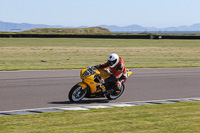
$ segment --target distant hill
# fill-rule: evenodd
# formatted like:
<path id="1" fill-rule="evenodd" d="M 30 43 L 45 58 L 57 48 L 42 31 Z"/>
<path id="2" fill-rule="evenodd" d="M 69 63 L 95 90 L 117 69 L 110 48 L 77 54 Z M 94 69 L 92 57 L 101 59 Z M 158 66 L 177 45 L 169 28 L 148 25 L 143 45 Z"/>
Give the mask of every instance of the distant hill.
<path id="1" fill-rule="evenodd" d="M 109 29 L 111 31 L 123 31 L 121 30 L 125 31 L 134 30 L 140 31 L 144 31 L 145 29 L 146 28 L 139 25 L 131 25 L 123 27 L 121 27 L 114 25 L 109 26 L 105 25 L 100 25 L 100 27 L 103 27 Z"/>
<path id="2" fill-rule="evenodd" d="M 105 25 L 101 25 L 99 26 L 104 27 L 110 30 L 110 31 L 121 32 L 128 31 L 126 32 L 137 31 L 159 31 L 157 32 L 162 31 L 199 31 L 200 33 L 200 23 L 196 24 L 190 26 L 188 26 L 184 25 L 186 26 L 170 27 L 163 28 L 151 27 L 143 27 L 139 25 L 128 25 L 130 26 L 121 27 L 114 25 L 109 26 Z"/>
<path id="3" fill-rule="evenodd" d="M 114 25 L 109 25 L 111 26 L 105 25 L 99 25 L 95 27 L 103 27 L 108 29 L 112 32 L 133 32 L 135 31 L 140 32 L 149 31 L 147 32 L 154 31 L 200 31 L 200 23 L 198 23 L 190 26 L 182 25 L 184 26 L 172 27 L 161 28 L 153 27 L 145 27 L 138 25 L 131 25 L 122 27 Z M 88 28 L 88 26 L 73 27 L 69 27 L 58 25 L 50 25 L 38 24 L 20 23 L 16 23 L 4 22 L 0 21 L 0 31 L 5 31 L 9 32 L 11 31 L 16 32 L 33 29 L 38 28 Z"/>
<path id="4" fill-rule="evenodd" d="M 46 25 L 42 24 L 37 24 L 21 23 L 16 23 L 4 22 L 0 21 L 0 31 L 9 31 L 7 32 L 14 31 L 19 31 L 17 32 L 31 29 L 38 28 L 64 28 L 64 26 L 57 25 L 53 26 Z"/>
<path id="5" fill-rule="evenodd" d="M 51 34 L 56 33 L 80 33 L 78 34 L 83 33 L 111 33 L 108 29 L 100 27 L 91 27 L 87 28 L 39 28 L 28 30 L 22 32 L 25 33 L 53 33 Z"/>

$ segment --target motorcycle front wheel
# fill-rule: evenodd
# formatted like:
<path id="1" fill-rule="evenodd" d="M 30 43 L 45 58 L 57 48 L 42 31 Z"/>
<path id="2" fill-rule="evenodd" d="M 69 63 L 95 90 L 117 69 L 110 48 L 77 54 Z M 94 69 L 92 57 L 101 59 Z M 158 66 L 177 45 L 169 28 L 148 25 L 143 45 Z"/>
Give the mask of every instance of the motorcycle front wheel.
<path id="1" fill-rule="evenodd" d="M 87 93 L 87 89 L 83 89 L 83 87 L 78 85 L 76 85 L 73 87 L 72 88 L 69 93 L 68 97 L 71 102 L 78 102 L 82 100 L 86 94 Z"/>
<path id="2" fill-rule="evenodd" d="M 124 91 L 125 87 L 123 83 L 120 89 L 120 91 L 115 91 L 105 96 L 110 100 L 114 100 L 120 97 Z"/>

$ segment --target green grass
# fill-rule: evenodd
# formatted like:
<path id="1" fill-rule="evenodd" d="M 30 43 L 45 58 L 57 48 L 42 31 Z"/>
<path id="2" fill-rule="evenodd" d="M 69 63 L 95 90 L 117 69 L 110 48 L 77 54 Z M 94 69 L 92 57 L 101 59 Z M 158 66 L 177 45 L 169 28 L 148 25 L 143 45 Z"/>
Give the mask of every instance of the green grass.
<path id="1" fill-rule="evenodd" d="M 177 103 L 171 104 L 149 105 L 146 105 L 130 107 L 113 108 L 101 109 L 94 109 L 86 111 L 67 111 L 52 113 L 47 113 L 27 115 L 17 116 L 0 116 L 0 129 L 1 133 L 6 133 L 10 132 L 21 133 L 25 132 L 27 133 L 38 132 L 42 133 L 65 132 L 89 132 L 93 133 L 110 132 L 138 132 L 159 133 L 168 132 L 172 133 L 183 132 L 200 132 L 200 102 L 181 102 Z"/>
<path id="2" fill-rule="evenodd" d="M 124 60 L 126 66 L 129 67 L 139 68 L 144 67 L 200 67 L 200 40 L 153 40 L 145 39 L 147 40 L 131 39 L 87 39 L 53 38 L 0 38 L 0 70 L 19 70 L 42 69 L 60 69 L 77 68 L 81 68 L 105 62 L 111 53 L 116 53 L 120 55 Z"/>

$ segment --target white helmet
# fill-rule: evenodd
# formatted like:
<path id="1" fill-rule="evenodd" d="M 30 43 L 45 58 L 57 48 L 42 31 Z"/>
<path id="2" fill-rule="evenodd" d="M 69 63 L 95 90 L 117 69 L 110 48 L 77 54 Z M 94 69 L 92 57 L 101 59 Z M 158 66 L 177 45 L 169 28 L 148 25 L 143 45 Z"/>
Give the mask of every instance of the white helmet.
<path id="1" fill-rule="evenodd" d="M 114 68 L 119 62 L 119 56 L 116 54 L 115 53 L 111 54 L 108 58 L 108 63 L 111 68 Z"/>

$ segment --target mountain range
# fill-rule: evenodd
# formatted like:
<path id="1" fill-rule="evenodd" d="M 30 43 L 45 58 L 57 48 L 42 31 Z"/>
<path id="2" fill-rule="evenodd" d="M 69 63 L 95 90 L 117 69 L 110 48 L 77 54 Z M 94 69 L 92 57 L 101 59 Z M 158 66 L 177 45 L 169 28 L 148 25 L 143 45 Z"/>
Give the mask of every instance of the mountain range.
<path id="1" fill-rule="evenodd" d="M 149 32 L 153 31 L 156 32 L 160 32 L 177 31 L 175 32 L 182 31 L 195 31 L 200 32 L 200 23 L 198 23 L 190 26 L 182 25 L 184 26 L 172 27 L 161 28 L 153 27 L 144 27 L 139 25 L 135 25 L 135 24 L 127 26 L 121 27 L 114 25 L 100 25 L 94 27 L 103 27 L 108 29 L 112 32 Z M 26 30 L 28 30 L 36 28 L 87 28 L 88 26 L 73 27 L 69 26 L 55 25 L 35 24 L 23 23 L 18 23 L 4 22 L 0 21 L 0 31 L 11 32 L 18 32 Z"/>

